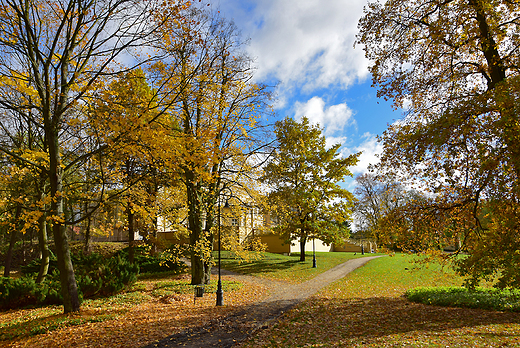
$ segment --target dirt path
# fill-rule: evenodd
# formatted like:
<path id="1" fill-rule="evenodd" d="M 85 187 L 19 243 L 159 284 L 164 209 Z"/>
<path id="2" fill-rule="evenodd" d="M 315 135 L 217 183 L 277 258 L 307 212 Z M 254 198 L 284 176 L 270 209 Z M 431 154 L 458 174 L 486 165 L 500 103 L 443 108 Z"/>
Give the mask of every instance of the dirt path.
<path id="1" fill-rule="evenodd" d="M 238 280 L 247 283 L 261 283 L 271 289 L 270 296 L 264 300 L 232 314 L 222 320 L 216 321 L 207 326 L 188 330 L 168 337 L 156 343 L 146 346 L 146 348 L 158 347 L 162 348 L 173 347 L 202 348 L 211 347 L 228 348 L 244 340 L 258 329 L 267 328 L 270 323 L 294 306 L 312 295 L 322 288 L 331 283 L 342 278 L 352 271 L 371 260 L 381 256 L 374 256 L 349 260 L 301 284 L 291 284 L 280 281 L 276 281 L 226 272 L 221 274 L 231 275 Z"/>

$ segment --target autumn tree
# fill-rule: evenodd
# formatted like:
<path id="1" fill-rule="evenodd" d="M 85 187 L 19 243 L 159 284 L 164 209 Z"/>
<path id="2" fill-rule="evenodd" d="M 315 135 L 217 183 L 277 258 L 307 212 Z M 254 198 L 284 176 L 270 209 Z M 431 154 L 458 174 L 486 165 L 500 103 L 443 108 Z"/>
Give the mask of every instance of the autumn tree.
<path id="1" fill-rule="evenodd" d="M 159 189 L 175 180 L 173 176 L 176 166 L 176 149 L 174 139 L 166 133 L 171 130 L 171 116 L 157 107 L 156 94 L 149 86 L 144 71 L 139 68 L 124 73 L 104 88 L 91 94 L 89 109 L 89 121 L 92 125 L 93 134 L 91 136 L 98 138 L 98 142 L 110 145 L 103 155 L 106 168 L 99 168 L 105 172 L 105 185 L 111 189 L 106 198 L 109 203 L 124 206 L 129 240 L 129 260 L 133 263 L 134 249 L 134 237 L 139 223 L 150 233 L 151 239 L 156 238 L 156 223 L 157 215 L 156 202 Z M 142 227 L 140 233 L 147 236 Z"/>
<path id="2" fill-rule="evenodd" d="M 278 219 L 279 223 L 274 229 L 289 243 L 296 240 L 300 243 L 300 260 L 305 261 L 305 245 L 308 239 L 314 239 L 318 238 L 327 243 L 335 242 L 347 237 L 349 231 L 340 227 L 343 222 L 350 220 L 354 199 L 352 194 L 338 185 L 344 178 L 352 175 L 348 168 L 356 164 L 358 154 L 351 155 L 345 158 L 341 157 L 338 151 L 341 145 L 337 144 L 327 149 L 324 137 L 320 128 L 309 124 L 309 120 L 305 116 L 300 123 L 288 117 L 275 123 L 276 138 L 278 143 L 270 161 L 266 166 L 263 180 L 272 191 L 269 194 L 269 204 L 271 212 Z"/>
<path id="3" fill-rule="evenodd" d="M 73 128 L 82 124 L 84 113 L 76 111 L 84 106 L 82 100 L 102 79 L 118 70 L 122 65 L 117 60 L 137 47 L 141 48 L 148 43 L 149 34 L 156 30 L 147 19 L 156 4 L 152 2 L 120 1 L 103 1 L 91 2 L 82 0 L 56 1 L 28 1 L 24 2 L 5 0 L 1 4 L 0 19 L 2 30 L 0 36 L 0 80 L 0 105 L 4 111 L 14 111 L 9 117 L 17 117 L 16 113 L 25 115 L 32 120 L 32 125 L 39 128 L 43 136 L 48 164 L 44 165 L 18 155 L 4 147 L 0 148 L 4 153 L 42 171 L 49 186 L 49 197 L 48 218 L 51 223 L 60 274 L 65 313 L 79 311 L 80 303 L 66 233 L 67 218 L 65 208 L 64 178 L 82 165 L 86 160 L 107 146 L 103 144 L 91 152 L 64 162 L 65 139 Z M 2 128 L 9 128 L 10 119 L 2 119 Z M 72 149 L 76 144 L 66 144 Z M 132 61 L 127 54 L 126 61 Z"/>
<path id="4" fill-rule="evenodd" d="M 381 158 L 381 166 L 392 169 L 408 178 L 416 179 L 435 196 L 434 205 L 443 211 L 450 210 L 460 216 L 458 225 L 464 226 L 467 242 L 465 246 L 475 260 L 466 263 L 465 273 L 477 279 L 488 273 L 502 272 L 502 285 L 518 285 L 519 276 L 514 255 L 520 242 L 517 224 L 511 214 L 517 207 L 520 190 L 519 91 L 520 3 L 505 0 L 432 1 L 391 0 L 384 3 L 374 2 L 369 4 L 359 23 L 358 43 L 364 46 L 366 56 L 372 63 L 370 70 L 379 95 L 394 101 L 396 107 L 406 109 L 406 117 L 390 126 L 383 136 L 384 153 Z M 491 257 L 497 245 L 489 242 L 493 239 L 504 241 L 500 233 L 506 233 L 508 242 L 501 245 L 503 252 Z M 491 223 L 484 226 L 481 222 L 483 201 L 491 215 Z"/>
<path id="5" fill-rule="evenodd" d="M 251 160 L 262 146 L 260 135 L 263 128 L 261 118 L 266 109 L 269 96 L 266 87 L 252 82 L 252 61 L 242 50 L 243 43 L 234 24 L 203 8 L 193 6 L 187 11 L 183 21 L 160 27 L 160 46 L 165 52 L 164 59 L 153 67 L 160 79 L 155 83 L 160 86 L 159 93 L 164 96 L 163 102 L 172 104 L 168 109 L 176 123 L 176 131 L 173 135 L 179 143 L 179 174 L 186 191 L 187 224 L 190 240 L 192 284 L 209 283 L 212 258 L 213 241 L 216 225 L 218 198 L 222 190 L 239 184 L 242 176 L 247 176 L 257 164 Z M 175 81 L 180 85 L 178 100 L 174 102 L 169 101 L 173 88 L 165 88 Z M 165 9 L 162 15 L 169 15 Z M 161 15 L 156 20 L 162 21 Z"/>

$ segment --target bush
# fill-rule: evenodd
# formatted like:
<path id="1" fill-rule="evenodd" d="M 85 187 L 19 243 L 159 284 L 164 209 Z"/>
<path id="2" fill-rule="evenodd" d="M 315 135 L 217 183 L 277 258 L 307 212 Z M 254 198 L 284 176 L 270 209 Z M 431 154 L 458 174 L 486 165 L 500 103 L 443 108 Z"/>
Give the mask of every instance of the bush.
<path id="1" fill-rule="evenodd" d="M 5 309 L 9 309 L 30 306 L 48 304 L 58 304 L 62 303 L 62 297 L 60 291 L 60 283 L 50 279 L 38 285 L 31 277 L 11 278 L 2 277 L 0 280 L 0 308 Z"/>
<path id="2" fill-rule="evenodd" d="M 107 259 L 101 255 L 96 253 L 85 255 L 80 253 L 72 256 L 75 270 L 75 275 L 78 287 L 78 294 L 81 300 L 96 296 L 108 296 L 119 292 L 136 281 L 139 268 L 137 264 L 132 264 L 122 256 L 116 255 Z M 15 279 L 11 278 L 0 278 L 0 308 L 5 309 L 35 305 L 62 304 L 60 277 L 54 259 L 53 264 L 44 282 L 37 284 L 33 278 L 38 272 L 42 260 L 36 259 L 23 268 L 24 277 Z"/>
<path id="3" fill-rule="evenodd" d="M 406 297 L 413 302 L 435 305 L 474 308 L 508 311 L 520 311 L 520 289 L 503 289 L 505 290 L 482 288 L 469 289 L 461 287 L 420 287 L 406 291 Z"/>
<path id="4" fill-rule="evenodd" d="M 35 274 L 37 275 L 39 273 L 40 267 L 42 260 L 39 258 L 35 258 L 37 259 L 34 259 L 29 263 L 27 265 L 21 266 L 21 270 L 22 274 L 27 275 L 31 275 Z M 50 255 L 49 260 L 50 258 L 49 263 L 48 274 L 50 274 L 58 270 L 56 257 L 53 252 L 49 250 Z"/>
<path id="5" fill-rule="evenodd" d="M 139 267 L 140 273 L 156 273 L 168 271 L 173 271 L 177 274 L 184 272 L 187 266 L 181 261 L 182 251 L 181 249 L 174 245 L 162 252 L 152 255 L 150 246 L 145 245 L 134 247 L 134 261 Z M 116 255 L 118 255 L 125 259 L 128 259 L 128 247 L 119 251 Z"/>
<path id="6" fill-rule="evenodd" d="M 37 286 L 34 280 L 26 277 L 18 278 L 10 278 L 2 277 L 0 280 L 0 308 L 15 308 L 33 304 L 37 302 L 38 298 L 36 297 L 38 293 L 36 290 Z"/>
<path id="7" fill-rule="evenodd" d="M 127 259 L 123 258 L 119 255 L 115 255 L 107 259 L 98 253 L 94 253 L 87 255 L 82 254 L 74 255 L 75 274 L 78 286 L 85 298 L 96 296 L 107 296 L 118 292 L 122 290 L 127 286 L 133 284 L 137 279 L 137 275 L 139 272 L 139 267 L 135 264 L 131 264 Z"/>

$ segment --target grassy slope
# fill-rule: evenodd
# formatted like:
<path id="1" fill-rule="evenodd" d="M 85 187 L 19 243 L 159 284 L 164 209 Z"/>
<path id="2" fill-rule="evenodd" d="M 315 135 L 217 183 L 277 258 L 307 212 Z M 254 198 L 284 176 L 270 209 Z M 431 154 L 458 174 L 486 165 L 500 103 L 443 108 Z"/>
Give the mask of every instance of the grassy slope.
<path id="1" fill-rule="evenodd" d="M 414 265 L 408 262 L 413 257 L 400 255 L 392 257 L 385 257 L 377 259 L 323 290 L 319 295 L 307 301 L 285 315 L 283 319 L 270 329 L 263 331 L 241 347 L 301 347 L 305 346 L 324 347 L 479 347 L 520 346 L 520 317 L 517 313 L 430 306 L 408 302 L 403 296 L 404 290 L 418 286 L 451 285 L 460 285 L 462 280 L 451 272 L 444 272 L 440 266 L 430 264 L 429 268 L 415 269 Z"/>

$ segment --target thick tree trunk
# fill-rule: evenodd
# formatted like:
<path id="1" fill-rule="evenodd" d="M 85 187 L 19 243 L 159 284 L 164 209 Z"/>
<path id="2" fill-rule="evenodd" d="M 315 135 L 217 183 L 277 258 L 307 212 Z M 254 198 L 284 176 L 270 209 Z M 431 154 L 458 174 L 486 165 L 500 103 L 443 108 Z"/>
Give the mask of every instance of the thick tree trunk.
<path id="1" fill-rule="evenodd" d="M 186 172 L 187 181 L 188 220 L 190 236 L 191 266 L 191 284 L 208 284 L 210 280 L 209 274 L 206 270 L 210 261 L 210 256 L 211 250 L 207 250 L 208 246 L 207 241 L 202 228 L 201 205 L 198 186 L 194 182 L 194 174 L 189 171 Z"/>
<path id="2" fill-rule="evenodd" d="M 50 214 L 53 218 L 52 223 L 52 229 L 56 251 L 58 267 L 60 273 L 61 293 L 63 297 L 64 313 L 79 312 L 80 306 L 77 285 L 75 278 L 66 231 L 63 194 L 61 161 L 57 136 L 57 130 L 51 131 L 46 128 L 46 133 L 48 137 L 49 159 L 49 180 L 51 197 Z"/>
<path id="3" fill-rule="evenodd" d="M 300 240 L 300 261 L 305 261 L 305 252 L 306 238 L 304 237 L 303 236 Z"/>

